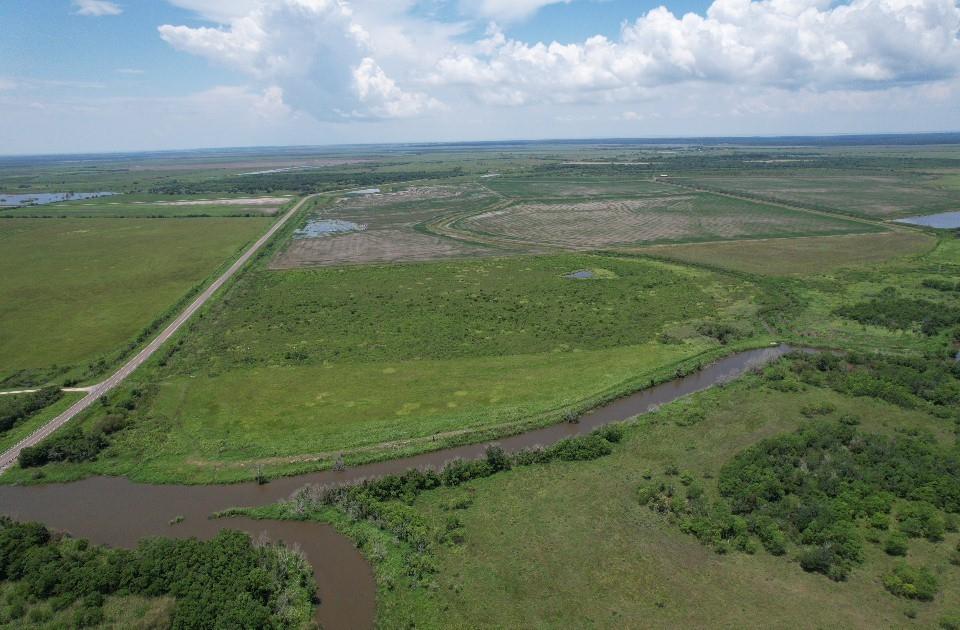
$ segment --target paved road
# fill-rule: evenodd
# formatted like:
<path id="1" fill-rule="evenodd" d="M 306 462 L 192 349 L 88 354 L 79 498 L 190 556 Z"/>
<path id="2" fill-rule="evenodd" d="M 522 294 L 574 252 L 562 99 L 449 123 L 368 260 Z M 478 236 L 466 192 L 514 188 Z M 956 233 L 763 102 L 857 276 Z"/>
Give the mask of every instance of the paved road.
<path id="1" fill-rule="evenodd" d="M 248 249 L 218 278 L 193 301 L 186 309 L 143 349 L 107 379 L 87 389 L 87 395 L 64 412 L 5 452 L 0 457 L 0 474 L 15 463 L 20 452 L 24 448 L 34 446 L 94 403 L 102 396 L 120 384 L 133 372 L 150 358 L 166 341 L 170 339 L 185 322 L 212 297 L 215 292 L 244 266 L 289 219 L 294 216 L 306 201 L 315 195 L 311 195 L 300 200 Z"/>

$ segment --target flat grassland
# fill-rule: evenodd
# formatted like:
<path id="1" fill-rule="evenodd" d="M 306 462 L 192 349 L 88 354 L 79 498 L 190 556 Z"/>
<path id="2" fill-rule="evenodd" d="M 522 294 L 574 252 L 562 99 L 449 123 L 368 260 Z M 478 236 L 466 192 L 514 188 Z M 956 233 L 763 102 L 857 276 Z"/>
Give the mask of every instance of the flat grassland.
<path id="1" fill-rule="evenodd" d="M 110 456 L 76 469 L 125 474 L 148 481 L 249 479 L 253 463 L 272 474 L 330 466 L 341 450 L 351 463 L 430 448 L 562 420 L 564 411 L 590 407 L 597 399 L 635 389 L 669 374 L 684 360 L 704 359 L 730 350 L 695 330 L 699 321 L 726 321 L 737 327 L 746 343 L 764 344 L 763 330 L 755 314 L 756 286 L 717 274 L 643 259 L 568 254 L 409 264 L 274 272 L 250 269 L 187 331 L 175 351 L 159 359 L 140 387 L 153 392 L 137 422 L 118 435 Z M 603 271 L 603 279 L 575 280 L 563 276 L 584 267 Z M 669 344 L 657 341 L 664 331 L 672 335 Z"/>
<path id="2" fill-rule="evenodd" d="M 118 350 L 255 237 L 265 231 L 269 218 L 220 219 L 212 218 L 188 220 L 128 219 L 11 219 L 3 221 L 0 233 L 0 381 L 20 371 L 45 370 L 54 366 L 80 366 Z"/>
<path id="3" fill-rule="evenodd" d="M 123 194 L 88 200 L 20 207 L 0 210 L 0 217 L 113 218 L 205 217 L 238 216 L 272 216 L 293 199 L 289 196 L 246 196 L 199 195 L 189 196 L 132 194 Z"/>
<path id="4" fill-rule="evenodd" d="M 649 176 L 637 175 L 620 176 L 600 175 L 587 172 L 575 175 L 559 174 L 555 175 L 505 176 L 492 177 L 483 179 L 483 185 L 493 192 L 514 199 L 533 200 L 578 198 L 585 199 L 594 199 L 636 197 L 655 197 L 668 196 L 677 193 L 676 188 L 652 181 Z"/>
<path id="5" fill-rule="evenodd" d="M 562 247 L 587 249 L 644 242 L 679 242 L 872 232 L 883 229 L 875 225 L 722 196 L 701 194 L 545 203 L 525 202 L 474 215 L 456 222 L 455 226 L 465 232 Z"/>
<path id="6" fill-rule="evenodd" d="M 879 545 L 867 545 L 864 564 L 839 584 L 822 575 L 804 572 L 796 562 L 764 552 L 718 554 L 685 533 L 667 516 L 639 503 L 637 490 L 651 474 L 659 478 L 671 467 L 702 482 L 708 494 L 716 492 L 716 478 L 722 465 L 759 439 L 790 432 L 810 421 L 799 412 L 804 406 L 828 403 L 837 409 L 830 415 L 854 414 L 863 421 L 860 430 L 888 434 L 900 429 L 930 431 L 942 441 L 953 440 L 943 420 L 863 397 L 854 398 L 819 389 L 788 393 L 768 390 L 754 377 L 748 377 L 725 390 L 714 390 L 642 418 L 612 454 L 594 461 L 526 466 L 456 487 L 424 492 L 412 504 L 429 525 L 441 528 L 454 516 L 462 523 L 463 544 L 436 545 L 437 572 L 430 577 L 435 588 L 410 588 L 389 563 L 381 565 L 393 587 L 379 589 L 378 623 L 385 627 L 403 627 L 414 621 L 418 627 L 894 627 L 906 624 L 904 611 L 911 608 L 919 626 L 930 627 L 960 599 L 960 568 L 949 564 L 946 557 L 959 538 L 954 532 L 941 543 L 911 540 L 908 562 L 930 566 L 938 575 L 942 591 L 933 602 L 916 607 L 885 592 L 878 577 L 899 561 L 883 553 Z M 687 427 L 682 417 L 704 418 Z M 451 512 L 454 504 L 470 506 Z M 692 408 L 703 416 L 683 413 Z"/>
<path id="7" fill-rule="evenodd" d="M 876 234 L 841 235 L 835 236 L 669 245 L 640 248 L 635 251 L 653 256 L 690 263 L 701 264 L 762 275 L 786 275 L 795 276 L 830 272 L 843 267 L 867 267 L 899 257 L 926 253 L 938 244 L 935 237 L 915 231 L 896 231 Z"/>
<path id="8" fill-rule="evenodd" d="M 929 214 L 956 209 L 960 203 L 960 193 L 939 176 L 909 173 L 883 174 L 808 172 L 801 171 L 780 174 L 764 175 L 745 173 L 727 176 L 704 175 L 680 176 L 681 181 L 706 188 L 755 195 L 762 197 L 838 210 L 874 219 L 889 219 L 920 214 Z"/>

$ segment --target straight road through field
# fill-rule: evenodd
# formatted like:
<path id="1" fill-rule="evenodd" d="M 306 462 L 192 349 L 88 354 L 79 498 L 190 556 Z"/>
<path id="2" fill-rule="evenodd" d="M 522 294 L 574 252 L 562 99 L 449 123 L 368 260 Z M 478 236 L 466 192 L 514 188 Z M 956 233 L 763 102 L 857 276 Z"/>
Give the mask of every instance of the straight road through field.
<path id="1" fill-rule="evenodd" d="M 269 241 L 272 236 L 300 210 L 304 203 L 316 195 L 309 195 L 298 202 L 249 248 L 220 276 L 208 287 L 172 322 L 155 338 L 137 354 L 107 379 L 87 389 L 87 395 L 64 412 L 5 452 L 0 457 L 0 474 L 13 465 L 24 448 L 34 446 L 89 407 L 101 397 L 116 387 L 145 362 L 198 310 Z M 332 191 L 328 194 L 342 191 Z"/>

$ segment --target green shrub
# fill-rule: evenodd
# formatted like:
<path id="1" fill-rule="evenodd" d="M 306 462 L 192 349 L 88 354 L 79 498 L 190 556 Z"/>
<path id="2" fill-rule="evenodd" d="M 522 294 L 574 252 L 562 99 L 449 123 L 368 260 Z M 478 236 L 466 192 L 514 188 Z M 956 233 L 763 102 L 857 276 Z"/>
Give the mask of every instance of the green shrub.
<path id="1" fill-rule="evenodd" d="M 912 538 L 924 537 L 933 542 L 942 541 L 946 527 L 944 518 L 934 506 L 926 502 L 916 502 L 903 507 L 897 514 L 900 530 Z"/>
<path id="2" fill-rule="evenodd" d="M 890 572 L 884 575 L 882 579 L 885 588 L 895 595 L 906 598 L 927 601 L 932 600 L 937 593 L 938 585 L 936 578 L 930 571 L 923 567 L 913 567 L 902 562 Z"/>
<path id="3" fill-rule="evenodd" d="M 907 536 L 900 532 L 892 532 L 887 538 L 884 543 L 884 550 L 888 555 L 897 556 L 906 556 L 908 549 L 908 540 Z"/>

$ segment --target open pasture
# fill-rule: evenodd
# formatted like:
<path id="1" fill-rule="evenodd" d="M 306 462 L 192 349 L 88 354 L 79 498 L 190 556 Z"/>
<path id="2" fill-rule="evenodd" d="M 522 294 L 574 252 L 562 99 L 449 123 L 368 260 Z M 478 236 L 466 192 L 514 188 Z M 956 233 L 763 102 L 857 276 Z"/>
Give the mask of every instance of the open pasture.
<path id="1" fill-rule="evenodd" d="M 273 216 L 294 199 L 290 195 L 284 196 L 231 197 L 207 195 L 193 196 L 127 194 L 82 201 L 73 201 L 0 210 L 0 217 L 115 218 L 202 217 L 253 216 Z"/>
<path id="2" fill-rule="evenodd" d="M 744 343 L 756 343 L 764 331 L 755 315 L 757 287 L 722 275 L 645 259 L 566 254 L 376 266 L 354 266 L 278 272 L 255 268 L 248 271 L 141 377 L 142 389 L 152 391 L 134 423 L 119 436 L 113 456 L 90 464 L 93 470 L 153 480 L 249 479 L 251 465 L 261 463 L 270 474 L 328 466 L 341 450 L 355 461 L 435 448 L 443 443 L 505 433 L 520 427 L 559 421 L 563 412 L 601 396 L 619 394 L 672 374 L 678 362 L 725 351 L 717 340 L 697 332 L 700 321 L 726 321 L 738 327 Z M 564 276 L 581 268 L 602 271 L 594 280 L 574 280 Z"/>
<path id="3" fill-rule="evenodd" d="M 364 227 L 363 231 L 334 233 L 308 238 L 293 238 L 271 263 L 271 269 L 282 269 L 325 265 L 414 261 L 487 255 L 491 250 L 418 230 L 417 225 L 443 215 L 492 203 L 495 199 L 481 189 L 473 186 L 427 185 L 408 187 L 393 191 L 374 194 L 341 196 L 333 203 L 322 206 L 313 213 L 312 219 L 349 222 Z"/>
<path id="4" fill-rule="evenodd" d="M 934 237 L 915 231 L 898 230 L 884 233 L 781 239 L 666 245 L 641 248 L 637 252 L 667 259 L 719 267 L 756 274 L 798 276 L 830 272 L 843 267 L 869 267 L 901 256 L 918 255 L 929 251 L 938 243 Z"/>
<path id="5" fill-rule="evenodd" d="M 45 371 L 55 366 L 84 368 L 86 363 L 118 351 L 241 248 L 266 229 L 269 218 L 172 220 L 144 219 L 23 219 L 4 220 L 0 232 L 0 382 L 20 371 Z"/>
<path id="6" fill-rule="evenodd" d="M 957 209 L 960 205 L 960 191 L 950 185 L 949 177 L 910 173 L 882 174 L 843 172 L 839 174 L 817 171 L 799 171 L 773 175 L 746 173 L 729 176 L 692 176 L 681 181 L 711 189 L 742 193 L 840 211 L 876 219 L 888 219 L 921 214 L 928 214 Z"/>
<path id="7" fill-rule="evenodd" d="M 549 203 L 525 202 L 473 215 L 460 220 L 454 225 L 464 232 L 574 249 L 586 249 L 646 242 L 666 242 L 701 241 L 868 232 L 883 229 L 872 225 L 769 205 L 710 194 L 688 194 L 663 197 L 646 197 L 612 200 L 591 200 Z"/>

